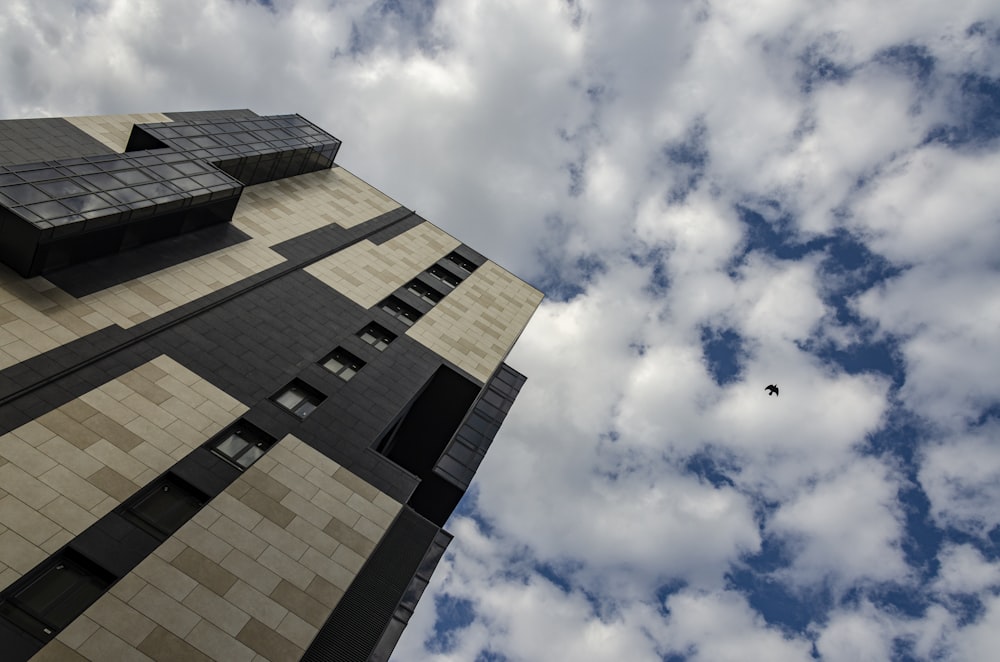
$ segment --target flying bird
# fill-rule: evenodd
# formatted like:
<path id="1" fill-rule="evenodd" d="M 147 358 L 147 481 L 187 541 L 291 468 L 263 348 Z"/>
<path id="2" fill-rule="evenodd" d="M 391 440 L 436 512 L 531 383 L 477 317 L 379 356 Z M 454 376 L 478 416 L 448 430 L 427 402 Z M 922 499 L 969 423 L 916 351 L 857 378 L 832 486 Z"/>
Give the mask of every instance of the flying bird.
<path id="1" fill-rule="evenodd" d="M 772 384 L 765 387 L 765 390 L 768 391 L 768 395 L 772 395 L 779 396 L 779 389 L 776 385 Z"/>

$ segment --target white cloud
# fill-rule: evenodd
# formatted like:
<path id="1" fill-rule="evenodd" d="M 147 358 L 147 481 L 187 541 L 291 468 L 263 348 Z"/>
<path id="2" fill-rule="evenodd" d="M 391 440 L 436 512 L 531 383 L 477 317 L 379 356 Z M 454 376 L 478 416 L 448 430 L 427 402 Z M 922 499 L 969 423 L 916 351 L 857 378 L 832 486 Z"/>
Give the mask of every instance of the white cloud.
<path id="1" fill-rule="evenodd" d="M 993 425 L 979 432 L 951 438 L 928 447 L 925 451 L 919 474 L 919 480 L 930 501 L 930 513 L 940 527 L 951 527 L 978 536 L 984 536 L 1000 523 L 1000 515 L 995 506 L 1000 498 L 1000 451 L 996 444 L 997 427 Z"/>
<path id="2" fill-rule="evenodd" d="M 978 593 L 1000 585 L 1000 564 L 988 562 L 977 549 L 969 545 L 946 545 L 939 555 L 941 566 L 933 588 L 937 591 L 948 593 Z"/>
<path id="3" fill-rule="evenodd" d="M 900 547 L 902 532 L 902 515 L 897 499 L 898 485 L 885 466 L 873 460 L 860 460 L 843 472 L 818 482 L 814 488 L 780 507 L 769 523 L 769 529 L 787 542 L 793 555 L 792 567 L 778 573 L 795 585 L 817 585 L 828 582 L 839 591 L 861 582 L 904 581 L 909 571 Z"/>
<path id="4" fill-rule="evenodd" d="M 776 662 L 791 662 L 811 659 L 809 642 L 799 637 L 791 637 L 774 628 L 770 628 L 739 593 L 726 592 L 700 593 L 684 592 L 671 596 L 665 603 L 670 612 L 666 642 L 673 651 L 686 654 L 691 662 L 737 662 L 747 660 L 768 660 Z"/>

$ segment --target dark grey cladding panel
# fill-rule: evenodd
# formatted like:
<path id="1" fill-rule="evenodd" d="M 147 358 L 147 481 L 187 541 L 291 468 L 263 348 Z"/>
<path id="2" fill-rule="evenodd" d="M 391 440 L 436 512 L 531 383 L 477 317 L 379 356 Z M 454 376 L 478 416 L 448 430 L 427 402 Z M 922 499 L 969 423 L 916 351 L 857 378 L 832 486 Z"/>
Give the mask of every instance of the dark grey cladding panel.
<path id="1" fill-rule="evenodd" d="M 317 246 L 326 246 L 339 241 L 341 236 L 347 231 L 339 225 L 332 224 L 308 232 L 288 240 L 275 244 L 271 248 L 280 255 L 291 260 L 297 260 L 310 255 L 314 255 Z M 381 243 L 392 237 L 397 236 L 424 221 L 403 206 L 379 216 L 387 223 L 386 227 L 370 235 L 367 239 L 376 243 Z"/>
<path id="2" fill-rule="evenodd" d="M 417 479 L 369 449 L 374 441 L 443 363 L 436 353 L 404 335 L 403 329 L 394 329 L 398 336 L 382 353 L 355 335 L 374 320 L 389 329 L 392 323 L 365 309 L 300 269 L 255 288 L 227 304 L 213 308 L 187 322 L 159 333 L 149 343 L 239 400 L 252 406 L 268 398 L 294 379 L 300 379 L 327 398 L 302 422 L 276 406 L 255 409 L 253 422 L 266 430 L 290 432 L 399 501 L 405 501 L 416 486 Z M 366 365 L 347 383 L 317 364 L 339 346 L 365 361 Z"/>
<path id="3" fill-rule="evenodd" d="M 474 406 L 434 468 L 435 473 L 461 489 L 466 490 L 525 381 L 525 376 L 503 363 L 491 378 Z"/>
<path id="4" fill-rule="evenodd" d="M 369 662 L 388 662 L 393 651 L 416 606 L 453 537 L 451 534 L 442 529 L 438 531 L 398 602 L 392 618 L 388 624 L 369 658 Z"/>
<path id="5" fill-rule="evenodd" d="M 248 109 L 229 109 L 225 110 L 191 111 L 173 112 L 163 113 L 174 121 L 195 120 L 236 119 L 248 119 L 260 117 L 256 113 Z"/>
<path id="6" fill-rule="evenodd" d="M 175 264 L 179 264 L 250 239 L 248 235 L 229 223 L 219 223 L 196 231 L 165 239 L 127 251 L 64 268 L 45 274 L 48 280 L 68 293 L 79 298 L 154 272 Z"/>
<path id="7" fill-rule="evenodd" d="M 379 645 L 384 633 L 413 578 L 418 572 L 439 531 L 437 526 L 423 518 L 408 507 L 404 507 L 368 559 L 323 626 L 302 658 L 303 662 L 316 662 L 334 660 L 338 662 L 366 662 Z"/>
<path id="8" fill-rule="evenodd" d="M 38 119 L 4 120 L 0 122 L 0 165 L 20 164 L 103 154 L 114 154 L 113 150 L 63 118 L 42 118 Z"/>

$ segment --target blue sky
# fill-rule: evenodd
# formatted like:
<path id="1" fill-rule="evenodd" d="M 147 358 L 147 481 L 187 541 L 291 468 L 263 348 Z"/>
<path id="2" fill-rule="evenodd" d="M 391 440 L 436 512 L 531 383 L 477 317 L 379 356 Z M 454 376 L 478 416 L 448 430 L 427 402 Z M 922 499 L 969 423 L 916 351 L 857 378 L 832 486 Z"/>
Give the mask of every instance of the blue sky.
<path id="1" fill-rule="evenodd" d="M 394 662 L 522 661 L 985 660 L 1000 646 L 1000 332 L 1000 7 L 988 2 L 661 2 L 577 0 L 206 1 L 14 0 L 0 10 L 0 110 L 5 118 L 233 107 L 303 114 L 344 140 L 339 163 L 541 288 L 548 296 L 508 360 L 530 378 L 450 528 L 456 537 L 394 655 Z M 770 382 L 782 387 L 778 399 L 763 393 Z"/>

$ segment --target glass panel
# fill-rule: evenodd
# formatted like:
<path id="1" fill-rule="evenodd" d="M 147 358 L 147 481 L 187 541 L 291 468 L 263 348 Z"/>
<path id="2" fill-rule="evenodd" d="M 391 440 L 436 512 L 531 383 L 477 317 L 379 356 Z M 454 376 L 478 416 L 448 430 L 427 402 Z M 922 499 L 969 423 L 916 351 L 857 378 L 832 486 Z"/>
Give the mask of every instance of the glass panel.
<path id="1" fill-rule="evenodd" d="M 346 381 L 350 380 L 356 373 L 355 367 L 346 367 L 343 371 L 339 373 L 339 376 Z"/>
<path id="2" fill-rule="evenodd" d="M 99 209 L 103 209 L 114 205 L 112 203 L 97 195 L 84 195 L 60 200 L 60 202 L 75 212 L 85 212 Z"/>
<path id="3" fill-rule="evenodd" d="M 362 334 L 360 338 L 369 344 L 376 344 L 376 338 L 373 334 L 366 329 Z"/>
<path id="4" fill-rule="evenodd" d="M 66 216 L 72 213 L 66 206 L 54 201 L 50 201 L 32 205 L 28 208 L 34 213 L 43 218 L 50 219 L 54 219 Z"/>
<path id="5" fill-rule="evenodd" d="M 232 459 L 237 457 L 242 451 L 250 445 L 247 441 L 243 439 L 234 433 L 214 447 L 214 448 L 224 455 Z"/>
<path id="6" fill-rule="evenodd" d="M 123 203 L 128 203 L 146 201 L 146 197 L 131 189 L 125 188 L 106 192 L 115 199 Z"/>
<path id="7" fill-rule="evenodd" d="M 50 198 L 34 187 L 26 184 L 20 185 L 8 186 L 0 189 L 3 194 L 20 204 L 30 204 L 45 201 Z"/>
<path id="8" fill-rule="evenodd" d="M 80 579 L 79 573 L 71 566 L 61 562 L 44 574 L 17 595 L 17 600 L 26 608 L 37 615 L 44 616 L 49 609 L 66 595 Z"/>
<path id="9" fill-rule="evenodd" d="M 317 407 L 315 403 L 308 401 L 304 401 L 295 411 L 296 414 L 301 417 L 304 418 L 313 412 Z"/>
<path id="10" fill-rule="evenodd" d="M 21 178 L 26 181 L 37 181 L 56 178 L 60 176 L 56 170 L 48 168 L 24 171 L 19 173 Z"/>
<path id="11" fill-rule="evenodd" d="M 246 468 L 253 464 L 256 460 L 264 454 L 264 450 L 259 446 L 252 446 L 237 460 L 237 464 L 244 468 Z"/>
<path id="12" fill-rule="evenodd" d="M 60 197 L 90 192 L 69 180 L 58 180 L 56 181 L 41 183 L 36 187 L 53 197 Z"/>
<path id="13" fill-rule="evenodd" d="M 379 340 L 373 345 L 380 351 L 382 351 L 388 347 L 388 342 L 383 340 Z"/>
<path id="14" fill-rule="evenodd" d="M 324 363 L 324 367 L 332 372 L 337 373 L 346 366 L 335 357 L 331 357 Z"/>
<path id="15" fill-rule="evenodd" d="M 47 615 L 50 622 L 57 628 L 61 630 L 67 626 L 78 616 L 82 613 L 102 595 L 107 588 L 107 583 L 93 577 L 86 577 L 75 586 Z"/>
<path id="16" fill-rule="evenodd" d="M 152 181 L 149 176 L 138 170 L 123 170 L 115 173 L 116 178 L 129 185 L 143 184 Z"/>
<path id="17" fill-rule="evenodd" d="M 159 487 L 132 509 L 148 522 L 168 535 L 177 530 L 200 510 L 202 504 L 196 496 L 176 485 L 165 484 Z"/>
<path id="18" fill-rule="evenodd" d="M 294 411 L 297 406 L 305 399 L 305 394 L 300 390 L 293 387 L 280 394 L 275 400 L 277 403 L 286 408 Z"/>

